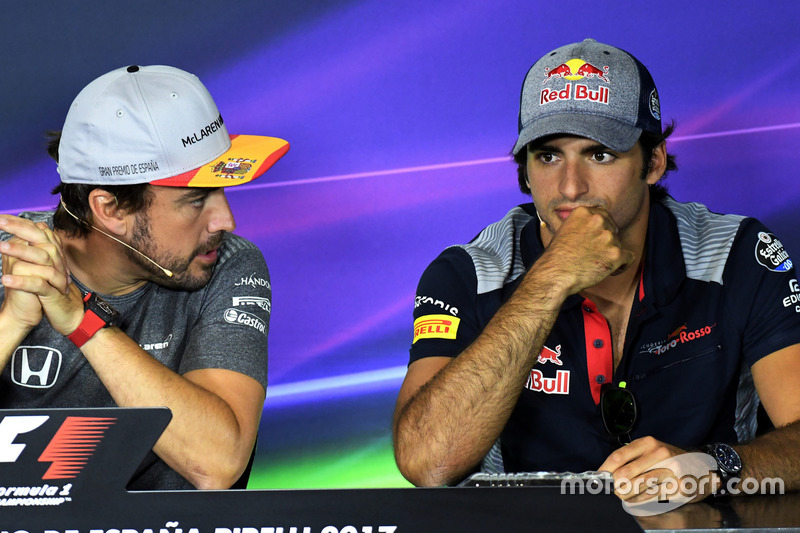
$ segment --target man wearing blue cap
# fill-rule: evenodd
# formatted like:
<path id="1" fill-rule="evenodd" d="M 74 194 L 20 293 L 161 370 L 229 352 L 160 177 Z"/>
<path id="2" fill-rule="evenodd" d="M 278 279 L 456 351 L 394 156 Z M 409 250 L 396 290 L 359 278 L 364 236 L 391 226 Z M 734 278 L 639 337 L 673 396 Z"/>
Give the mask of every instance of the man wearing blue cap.
<path id="1" fill-rule="evenodd" d="M 400 471 L 417 486 L 453 484 L 474 472 L 610 471 L 616 479 L 659 483 L 666 477 L 659 463 L 695 450 L 712 465 L 708 483 L 689 496 L 700 498 L 714 492 L 739 492 L 739 479 L 785 477 L 786 490 L 798 487 L 800 461 L 787 452 L 800 442 L 800 306 L 790 305 L 800 291 L 791 261 L 777 238 L 753 218 L 714 214 L 701 205 L 678 203 L 658 183 L 676 165 L 664 142 L 673 128 L 662 131 L 659 95 L 647 69 L 627 52 L 589 39 L 554 50 L 532 65 L 522 86 L 518 139 L 513 149 L 522 191 L 532 195 L 533 202 L 516 207 L 466 245 L 449 247 L 425 270 L 418 287 L 410 364 L 398 398 L 394 423 L 395 454 Z M 755 439 L 759 401 L 777 430 Z M 632 501 L 649 497 L 642 482 L 619 496 Z"/>

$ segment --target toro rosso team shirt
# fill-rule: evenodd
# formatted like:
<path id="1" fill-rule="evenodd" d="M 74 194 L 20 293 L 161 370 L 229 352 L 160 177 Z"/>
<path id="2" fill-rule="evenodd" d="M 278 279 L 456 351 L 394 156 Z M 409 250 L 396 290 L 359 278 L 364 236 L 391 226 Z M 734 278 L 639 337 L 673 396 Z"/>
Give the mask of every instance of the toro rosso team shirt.
<path id="1" fill-rule="evenodd" d="M 651 205 L 644 263 L 627 330 L 623 355 L 617 369 L 613 369 L 611 331 L 592 301 L 575 294 L 566 300 L 522 391 L 518 403 L 483 469 L 491 471 L 595 471 L 616 447 L 604 428 L 598 403 L 602 383 L 626 381 L 638 400 L 639 414 L 631 438 L 649 436 L 688 450 L 716 441 L 734 443 L 749 440 L 755 435 L 758 401 L 749 367 L 761 358 L 800 341 L 800 291 L 792 263 L 779 240 L 754 218 L 714 214 L 700 204 L 683 204 L 668 197 Z M 544 250 L 539 237 L 538 220 L 532 203 L 513 208 L 502 220 L 487 227 L 467 245 L 448 247 L 425 271 L 418 286 L 414 314 L 414 337 L 410 353 L 410 362 L 429 356 L 457 356 L 474 340 L 515 289 L 525 272 Z"/>

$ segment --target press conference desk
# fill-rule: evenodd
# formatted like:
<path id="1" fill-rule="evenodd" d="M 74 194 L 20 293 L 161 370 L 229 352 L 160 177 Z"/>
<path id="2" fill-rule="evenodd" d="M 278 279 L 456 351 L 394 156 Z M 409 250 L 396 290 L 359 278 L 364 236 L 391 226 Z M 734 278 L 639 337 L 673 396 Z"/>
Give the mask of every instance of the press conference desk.
<path id="1" fill-rule="evenodd" d="M 738 519 L 728 523 L 722 521 L 731 510 L 722 512 L 716 506 L 703 503 L 685 506 L 663 515 L 635 519 L 623 511 L 619 502 L 604 496 L 559 495 L 551 491 L 529 488 L 508 488 L 384 489 L 269 491 L 263 490 L 175 493 L 134 493 L 101 497 L 82 505 L 39 508 L 0 508 L 0 531 L 39 533 L 60 532 L 103 533 L 191 533 L 444 533 L 556 531 L 560 532 L 583 531 L 747 531 L 770 532 L 800 530 L 800 500 L 794 495 L 746 498 L 732 503 Z"/>
<path id="2" fill-rule="evenodd" d="M 689 504 L 665 514 L 651 517 L 640 517 L 636 520 L 645 531 L 690 531 L 703 532 L 710 531 L 777 532 L 800 531 L 800 493 L 788 493 L 783 495 L 747 496 L 706 503 Z"/>
<path id="3" fill-rule="evenodd" d="M 322 490 L 259 490 L 159 492 L 128 492 L 124 485 L 168 422 L 170 413 L 162 409 L 51 410 L 0 411 L 0 533 L 434 533 L 574 531 L 800 531 L 800 494 L 732 498 L 728 507 L 717 502 L 686 505 L 666 514 L 638 519 L 628 514 L 614 494 L 563 494 L 557 486 Z"/>

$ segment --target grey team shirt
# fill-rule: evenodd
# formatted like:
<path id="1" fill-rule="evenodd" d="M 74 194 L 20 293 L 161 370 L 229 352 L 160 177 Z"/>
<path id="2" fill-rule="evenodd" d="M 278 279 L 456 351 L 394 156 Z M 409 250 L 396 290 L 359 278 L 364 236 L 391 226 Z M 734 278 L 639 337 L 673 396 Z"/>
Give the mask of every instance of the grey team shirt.
<path id="1" fill-rule="evenodd" d="M 177 291 L 150 283 L 130 294 L 116 297 L 100 295 L 120 312 L 120 328 L 158 361 L 180 374 L 199 369 L 212 368 L 227 369 L 247 375 L 267 387 L 267 339 L 271 309 L 271 287 L 266 262 L 257 247 L 243 238 L 227 234 L 219 250 L 219 258 L 211 280 L 204 288 L 194 292 Z M 0 378 L 0 408 L 112 407 L 116 404 L 83 355 L 68 339 L 53 329 L 44 317 L 15 351 Z M 130 487 L 137 489 L 177 489 L 192 488 L 190 484 L 151 453 Z M 22 213 L 25 218 L 52 223 L 52 213 Z M 0 240 L 8 240 L 9 234 L 0 231 Z M 4 297 L 4 289 L 0 285 L 0 303 Z M 88 289 L 74 280 L 84 292 Z"/>

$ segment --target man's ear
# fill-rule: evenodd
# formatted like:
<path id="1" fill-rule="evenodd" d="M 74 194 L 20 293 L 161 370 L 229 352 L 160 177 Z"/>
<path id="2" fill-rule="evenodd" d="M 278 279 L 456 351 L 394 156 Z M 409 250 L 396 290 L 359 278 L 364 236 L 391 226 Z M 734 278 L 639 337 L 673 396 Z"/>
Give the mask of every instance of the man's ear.
<path id="1" fill-rule="evenodd" d="M 88 198 L 90 208 L 92 215 L 93 223 L 110 232 L 117 235 L 126 235 L 128 222 L 127 212 L 119 207 L 116 196 L 106 190 L 97 188 L 91 191 Z"/>
<path id="2" fill-rule="evenodd" d="M 666 171 L 667 163 L 667 157 L 666 142 L 663 141 L 653 149 L 649 163 L 649 167 L 646 178 L 647 183 L 651 185 L 657 183 L 663 176 Z"/>

